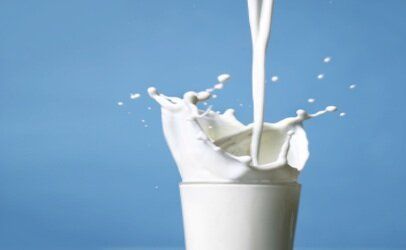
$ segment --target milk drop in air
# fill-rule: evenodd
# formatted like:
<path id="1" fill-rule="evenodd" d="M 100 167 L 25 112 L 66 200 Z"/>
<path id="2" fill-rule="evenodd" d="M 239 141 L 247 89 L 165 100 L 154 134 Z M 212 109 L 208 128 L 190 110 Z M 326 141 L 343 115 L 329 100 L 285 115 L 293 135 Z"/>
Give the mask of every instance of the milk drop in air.
<path id="1" fill-rule="evenodd" d="M 324 63 L 330 63 L 332 59 L 331 57 L 326 57 L 323 59 Z"/>
<path id="2" fill-rule="evenodd" d="M 217 79 L 219 83 L 223 83 L 229 80 L 231 77 L 229 74 L 222 74 L 218 76 Z"/>
<path id="3" fill-rule="evenodd" d="M 138 93 L 131 93 L 130 95 L 130 99 L 134 99 L 133 100 L 140 98 L 141 95 Z"/>
<path id="4" fill-rule="evenodd" d="M 277 82 L 279 79 L 279 77 L 277 76 L 272 76 L 271 81 L 273 82 Z"/>
<path id="5" fill-rule="evenodd" d="M 223 83 L 219 83 L 215 85 L 214 84 L 214 89 L 218 90 L 223 89 L 224 85 Z"/>

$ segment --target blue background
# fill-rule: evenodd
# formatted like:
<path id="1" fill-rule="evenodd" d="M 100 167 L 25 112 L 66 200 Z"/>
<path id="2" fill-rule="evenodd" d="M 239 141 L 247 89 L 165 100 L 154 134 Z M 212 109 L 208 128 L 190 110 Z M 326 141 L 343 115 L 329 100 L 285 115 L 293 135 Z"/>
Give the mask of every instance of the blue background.
<path id="1" fill-rule="evenodd" d="M 246 1 L 225 0 L 127 1 L 11 1 L 1 0 L 0 8 L 0 249 L 56 246 L 88 249 L 119 246 L 181 246 L 183 242 L 181 218 L 177 184 L 180 180 L 176 167 L 166 146 L 161 130 L 159 107 L 146 96 L 146 88 L 151 85 L 170 95 L 180 95 L 188 89 L 201 90 L 213 85 L 218 74 L 226 72 L 232 74 L 232 80 L 212 103 L 217 110 L 235 106 L 239 118 L 246 123 L 252 120 L 250 82 L 251 48 Z M 405 110 L 406 2 L 402 0 L 379 1 L 375 0 L 281 0 L 276 2 L 273 30 L 269 53 L 268 78 L 274 73 L 280 77 L 279 83 L 269 84 L 266 117 L 268 121 L 276 121 L 295 112 L 298 107 L 314 111 L 335 103 L 347 116 L 339 118 L 338 113 L 307 122 L 312 155 L 301 177 L 303 189 L 296 245 L 312 247 L 406 247 L 405 163 Z M 130 92 L 141 92 L 143 96 L 136 101 L 128 99 Z M 325 56 L 333 57 L 331 64 L 322 63 Z M 325 80 L 317 80 L 316 75 L 325 73 Z M 311 96 L 317 100 L 313 105 L 306 102 Z M 355 90 L 348 90 L 349 84 L 358 84 Z M 140 119 L 145 119 L 149 127 L 145 129 Z M 126 103 L 121 108 L 117 104 L 118 100 Z"/>

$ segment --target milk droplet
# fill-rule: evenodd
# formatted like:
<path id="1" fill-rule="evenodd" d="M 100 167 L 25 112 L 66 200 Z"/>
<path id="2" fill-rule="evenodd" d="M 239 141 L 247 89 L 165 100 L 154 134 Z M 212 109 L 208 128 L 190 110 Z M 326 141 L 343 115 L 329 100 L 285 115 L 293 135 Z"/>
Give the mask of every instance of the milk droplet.
<path id="1" fill-rule="evenodd" d="M 158 94 L 158 93 L 155 87 L 149 87 L 147 90 L 147 91 L 150 96 L 154 96 Z"/>
<path id="2" fill-rule="evenodd" d="M 147 122 L 143 119 L 140 121 L 143 123 Z"/>
<path id="3" fill-rule="evenodd" d="M 206 106 L 209 104 L 206 102 L 204 102 L 203 105 Z"/>
<path id="4" fill-rule="evenodd" d="M 337 110 L 337 107 L 335 106 L 327 106 L 326 109 L 328 112 L 333 112 Z"/>
<path id="5" fill-rule="evenodd" d="M 144 127 L 147 128 L 148 126 L 148 124 L 144 124 Z"/>
<path id="6" fill-rule="evenodd" d="M 219 83 L 223 83 L 229 80 L 231 77 L 229 74 L 222 74 L 218 76 L 217 79 Z"/>
<path id="7" fill-rule="evenodd" d="M 241 103 L 238 105 L 241 107 L 243 107 L 243 104 Z"/>
<path id="8" fill-rule="evenodd" d="M 308 101 L 310 103 L 314 103 L 315 101 L 315 99 L 313 98 L 309 98 Z"/>
<path id="9" fill-rule="evenodd" d="M 341 117 L 347 116 L 346 115 L 346 113 L 344 112 L 342 112 L 338 115 Z"/>
<path id="10" fill-rule="evenodd" d="M 223 83 L 219 83 L 215 85 L 214 84 L 214 89 L 218 90 L 223 89 L 224 86 Z"/>
<path id="11" fill-rule="evenodd" d="M 136 93 L 130 93 L 130 99 L 134 99 L 132 100 L 138 99 L 141 95 L 142 94 Z"/>
<path id="12" fill-rule="evenodd" d="M 349 89 L 354 89 L 358 86 L 355 84 L 351 84 L 349 87 Z"/>
<path id="13" fill-rule="evenodd" d="M 319 80 L 324 79 L 324 74 L 319 74 L 317 77 Z"/>
<path id="14" fill-rule="evenodd" d="M 213 99 L 216 99 L 217 97 L 216 93 L 215 95 L 214 93 L 212 96 Z"/>
<path id="15" fill-rule="evenodd" d="M 150 107 L 147 107 L 148 110 L 152 110 L 152 107 L 148 106 Z"/>
<path id="16" fill-rule="evenodd" d="M 118 102 L 117 103 L 118 106 L 123 106 L 124 104 L 124 103 L 120 101 Z"/>
<path id="17" fill-rule="evenodd" d="M 279 77 L 277 76 L 272 76 L 271 79 L 272 82 L 277 82 L 279 79 Z"/>
<path id="18" fill-rule="evenodd" d="M 332 58 L 330 57 L 326 57 L 323 59 L 324 63 L 328 63 L 331 62 Z"/>

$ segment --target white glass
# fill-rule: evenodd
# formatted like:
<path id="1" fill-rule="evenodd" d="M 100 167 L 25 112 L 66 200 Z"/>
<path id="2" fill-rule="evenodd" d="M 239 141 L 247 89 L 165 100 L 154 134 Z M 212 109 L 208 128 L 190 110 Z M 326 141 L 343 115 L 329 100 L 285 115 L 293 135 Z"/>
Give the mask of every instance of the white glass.
<path id="1" fill-rule="evenodd" d="M 181 183 L 180 188 L 186 247 L 187 250 L 293 250 L 294 235 L 301 188 L 300 184 L 295 183 L 291 184 L 234 184 L 192 183 Z"/>

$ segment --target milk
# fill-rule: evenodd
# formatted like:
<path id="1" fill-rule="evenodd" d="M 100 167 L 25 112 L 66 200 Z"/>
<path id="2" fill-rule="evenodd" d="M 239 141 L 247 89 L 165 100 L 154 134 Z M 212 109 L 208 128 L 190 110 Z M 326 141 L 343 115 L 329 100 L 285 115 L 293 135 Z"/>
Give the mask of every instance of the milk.
<path id="1" fill-rule="evenodd" d="M 338 110 L 335 106 L 328 106 L 318 112 L 310 114 L 302 109 L 297 110 L 296 114 L 274 123 L 264 122 L 265 86 L 265 56 L 271 29 L 273 0 L 248 0 L 249 19 L 253 49 L 252 70 L 253 123 L 244 124 L 237 119 L 234 108 L 221 113 L 208 105 L 209 99 L 217 97 L 216 91 L 223 91 L 231 77 L 228 73 L 219 75 L 215 84 L 203 91 L 188 91 L 181 97 L 174 97 L 159 93 L 155 87 L 149 87 L 148 94 L 160 105 L 163 130 L 168 145 L 178 167 L 182 180 L 180 186 L 186 245 L 187 250 L 293 250 L 293 241 L 300 194 L 300 186 L 297 182 L 299 174 L 304 167 L 309 157 L 308 140 L 303 124 L 307 120 Z M 331 57 L 323 59 L 326 64 L 331 61 Z M 309 98 L 308 103 L 315 103 L 315 98 Z M 199 103 L 203 103 L 204 111 L 198 108 Z M 316 77 L 321 81 L 325 74 L 321 74 Z M 277 82 L 279 78 L 273 75 L 272 81 Z"/>

